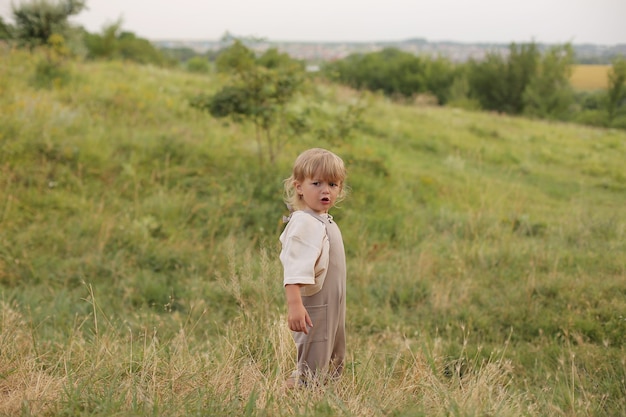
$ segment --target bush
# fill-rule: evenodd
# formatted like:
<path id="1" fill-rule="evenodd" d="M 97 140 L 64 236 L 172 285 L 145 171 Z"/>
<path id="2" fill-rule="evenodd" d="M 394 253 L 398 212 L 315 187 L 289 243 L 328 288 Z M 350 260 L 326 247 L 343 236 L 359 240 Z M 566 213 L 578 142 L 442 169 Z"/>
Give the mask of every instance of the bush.
<path id="1" fill-rule="evenodd" d="M 620 129 L 626 129 L 626 114 L 619 114 L 621 115 L 616 115 L 613 119 L 610 124 L 610 127 Z"/>
<path id="2" fill-rule="evenodd" d="M 46 58 L 42 58 L 36 66 L 32 82 L 35 87 L 42 88 L 47 88 L 60 87 L 68 84 L 71 79 L 71 73 L 62 63 L 51 61 Z"/>
<path id="3" fill-rule="evenodd" d="M 432 59 L 419 57 L 391 47 L 378 52 L 366 54 L 353 54 L 342 60 L 325 66 L 324 71 L 326 77 L 358 89 L 366 89 L 372 91 L 381 91 L 388 96 L 396 98 L 409 98 L 426 93 L 436 96 L 438 102 L 443 104 L 447 101 L 450 87 L 455 79 L 455 67 L 448 61 L 442 58 Z"/>
<path id="4" fill-rule="evenodd" d="M 186 65 L 188 72 L 199 73 L 208 73 L 210 69 L 209 63 L 207 59 L 199 56 L 197 56 L 188 60 Z"/>
<path id="5" fill-rule="evenodd" d="M 59 87 L 68 84 L 71 78 L 71 74 L 66 65 L 66 60 L 69 56 L 69 51 L 65 45 L 63 37 L 59 35 L 52 35 L 49 39 L 47 45 L 42 49 L 43 53 L 35 69 L 35 73 L 33 79 L 33 85 L 40 88 L 44 88 Z"/>
<path id="6" fill-rule="evenodd" d="M 608 121 L 608 115 L 606 111 L 602 110 L 584 110 L 579 113 L 575 115 L 573 121 L 583 124 L 588 125 L 599 127 L 607 127 L 609 122 Z"/>
<path id="7" fill-rule="evenodd" d="M 93 34 L 86 32 L 84 35 L 84 42 L 87 49 L 87 57 L 94 59 L 119 59 L 133 61 L 141 64 L 168 65 L 174 62 L 174 58 L 168 58 L 163 52 L 156 48 L 146 39 L 138 37 L 133 33 L 121 30 L 121 22 L 119 21 L 105 27 L 101 34 Z"/>
<path id="8" fill-rule="evenodd" d="M 595 91 L 591 92 L 585 91 L 575 93 L 574 99 L 578 106 L 583 110 L 597 110 L 601 109 L 605 107 L 606 97 L 606 91 Z"/>

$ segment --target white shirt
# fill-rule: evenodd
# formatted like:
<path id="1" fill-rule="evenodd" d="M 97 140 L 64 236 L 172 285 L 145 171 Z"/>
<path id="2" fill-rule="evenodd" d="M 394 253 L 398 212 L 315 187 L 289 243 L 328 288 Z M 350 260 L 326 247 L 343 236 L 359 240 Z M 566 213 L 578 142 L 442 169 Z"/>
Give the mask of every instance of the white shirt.
<path id="1" fill-rule="evenodd" d="M 298 210 L 292 213 L 288 223 L 280 237 L 282 248 L 280 257 L 284 270 L 284 285 L 291 284 L 301 284 L 301 295 L 309 296 L 321 291 L 327 272 L 329 260 L 329 241 L 326 231 L 326 226 L 321 220 L 303 211 Z"/>

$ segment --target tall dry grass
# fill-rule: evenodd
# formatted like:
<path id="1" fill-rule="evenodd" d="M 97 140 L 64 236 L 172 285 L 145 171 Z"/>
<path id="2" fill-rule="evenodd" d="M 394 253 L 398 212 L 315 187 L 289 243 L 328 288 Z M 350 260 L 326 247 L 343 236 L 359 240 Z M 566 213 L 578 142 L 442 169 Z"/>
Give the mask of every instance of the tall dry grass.
<path id="1" fill-rule="evenodd" d="M 98 293 L 86 284 L 84 302 L 90 306 L 89 314 L 76 318 L 65 340 L 50 341 L 38 336 L 33 323 L 8 302 L 1 302 L 0 373 L 0 414 L 7 415 L 163 415 L 176 416 L 199 415 L 324 415 L 381 416 L 385 415 L 472 416 L 492 415 L 515 416 L 527 414 L 534 406 L 524 395 L 511 386 L 511 362 L 496 352 L 487 360 L 469 356 L 466 352 L 453 360 L 445 356 L 439 339 L 411 338 L 390 330 L 373 338 L 351 334 L 346 372 L 339 381 L 320 388 L 286 390 L 283 382 L 295 365 L 295 348 L 283 314 L 268 307 L 264 299 L 274 296 L 277 265 L 263 253 L 256 257 L 238 258 L 231 252 L 229 276 L 221 277 L 221 282 L 238 301 L 241 312 L 214 337 L 203 336 L 195 330 L 211 319 L 201 312 L 193 319 L 172 314 L 171 320 L 179 329 L 165 337 L 158 324 L 153 327 L 131 324 L 142 321 L 138 315 L 125 322 L 113 322 L 111 312 L 103 311 L 98 304 Z M 254 272 L 251 263 L 258 263 L 261 273 Z"/>

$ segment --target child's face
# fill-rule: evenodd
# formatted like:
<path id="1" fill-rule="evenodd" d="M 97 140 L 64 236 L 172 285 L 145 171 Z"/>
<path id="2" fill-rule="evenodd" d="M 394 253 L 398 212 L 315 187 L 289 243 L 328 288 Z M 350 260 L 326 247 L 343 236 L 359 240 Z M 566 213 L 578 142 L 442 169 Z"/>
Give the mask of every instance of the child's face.
<path id="1" fill-rule="evenodd" d="M 295 185 L 297 193 L 302 196 L 302 201 L 307 208 L 319 214 L 323 213 L 327 213 L 330 208 L 334 205 L 341 190 L 341 183 L 315 178 L 307 178 L 302 182 L 296 181 Z"/>

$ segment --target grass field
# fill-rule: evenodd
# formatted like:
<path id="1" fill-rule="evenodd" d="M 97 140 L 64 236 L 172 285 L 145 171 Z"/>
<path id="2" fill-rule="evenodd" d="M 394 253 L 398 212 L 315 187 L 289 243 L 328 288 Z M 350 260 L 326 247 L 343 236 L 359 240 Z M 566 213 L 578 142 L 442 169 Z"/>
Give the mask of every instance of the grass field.
<path id="1" fill-rule="evenodd" d="M 227 81 L 220 77 L 118 63 L 66 63 L 67 81 L 46 90 L 34 86 L 38 55 L 0 50 L 0 416 L 195 416 L 218 415 L 275 416 L 612 416 L 626 415 L 626 132 L 453 109 L 400 105 L 376 95 L 361 96 L 344 88 L 318 81 L 293 105 L 307 116 L 307 130 L 300 137 L 284 137 L 275 164 L 260 163 L 253 128 L 214 119 L 188 106 L 197 92 L 214 92 Z M 348 358 L 344 378 L 324 389 L 284 392 L 283 381 L 294 367 L 295 351 L 286 323 L 278 240 L 284 207 L 281 201 L 282 181 L 299 151 L 312 146 L 328 147 L 346 159 L 352 195 L 333 212 L 344 236 L 348 260 Z M 343 114 L 358 101 L 367 107 L 351 136 L 333 137 Z"/>
<path id="2" fill-rule="evenodd" d="M 607 79 L 608 72 L 611 67 L 610 65 L 574 65 L 570 81 L 573 87 L 578 90 L 595 90 L 606 89 L 608 86 L 608 77 Z"/>

